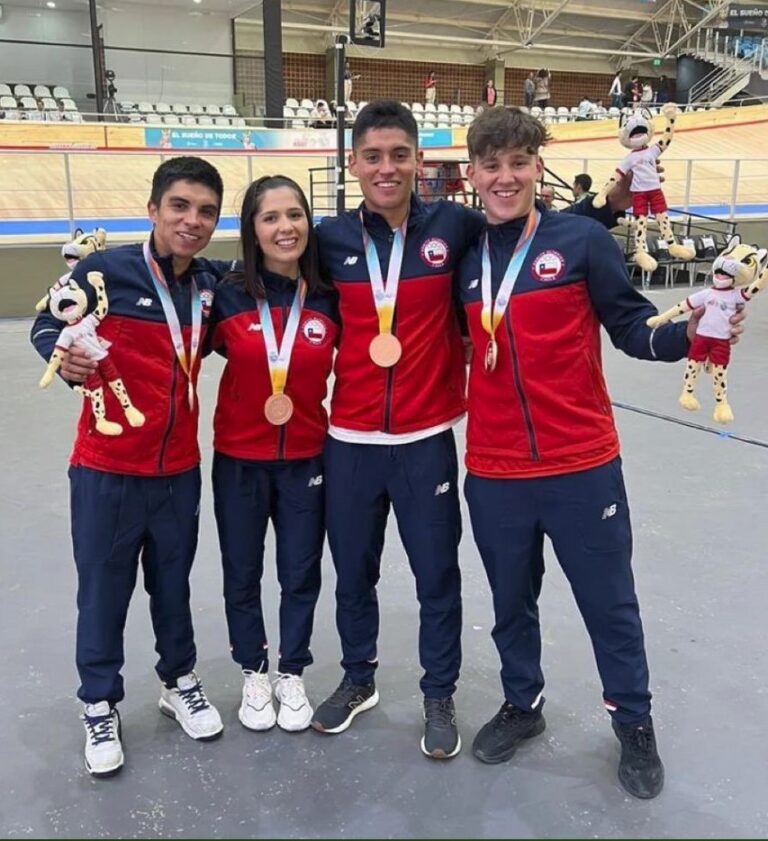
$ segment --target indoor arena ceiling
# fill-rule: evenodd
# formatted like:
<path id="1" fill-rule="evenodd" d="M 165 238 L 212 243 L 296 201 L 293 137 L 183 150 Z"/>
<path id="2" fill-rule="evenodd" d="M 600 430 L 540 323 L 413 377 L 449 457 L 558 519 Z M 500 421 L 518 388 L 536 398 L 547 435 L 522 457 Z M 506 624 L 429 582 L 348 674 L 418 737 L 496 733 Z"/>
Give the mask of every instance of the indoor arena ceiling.
<path id="1" fill-rule="evenodd" d="M 483 58 L 501 57 L 510 52 L 528 49 L 536 50 L 552 48 L 573 53 L 613 55 L 616 59 L 673 55 L 705 23 L 714 19 L 729 4 L 726 0 L 556 0 L 394 0 L 387 0 L 387 38 L 389 43 L 416 48 L 419 42 L 468 48 L 477 47 Z M 346 30 L 350 0 L 282 0 L 283 24 L 286 30 L 330 36 Z M 249 19 L 260 19 L 262 3 L 245 0 L 159 0 L 155 5 L 185 9 L 191 14 L 224 13 Z M 88 5 L 88 0 L 55 0 L 57 8 L 81 10 Z M 11 0 L 10 4 L 44 9 L 47 0 Z M 98 0 L 99 4 L 116 10 L 134 0 Z M 756 2 L 749 5 L 768 6 L 768 2 Z"/>

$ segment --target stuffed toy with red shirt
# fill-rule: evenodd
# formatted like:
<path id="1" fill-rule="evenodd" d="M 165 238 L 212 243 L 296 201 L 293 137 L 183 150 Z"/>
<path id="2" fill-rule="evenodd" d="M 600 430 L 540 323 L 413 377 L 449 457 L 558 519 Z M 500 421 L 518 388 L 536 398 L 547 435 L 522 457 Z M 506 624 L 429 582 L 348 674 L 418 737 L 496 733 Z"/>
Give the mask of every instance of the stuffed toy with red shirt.
<path id="1" fill-rule="evenodd" d="M 649 254 L 647 244 L 647 232 L 649 211 L 655 215 L 663 239 L 667 242 L 669 255 L 682 260 L 691 260 L 695 255 L 695 250 L 676 242 L 669 218 L 667 205 L 657 168 L 657 161 L 672 141 L 678 110 L 674 103 L 667 103 L 661 111 L 667 122 L 663 137 L 655 144 L 650 144 L 654 131 L 652 116 L 646 109 L 638 108 L 628 116 L 624 115 L 620 124 L 619 141 L 631 151 L 620 164 L 606 183 L 593 199 L 593 207 L 600 208 L 606 204 L 607 198 L 619 179 L 632 172 L 631 190 L 633 201 L 633 214 L 635 219 L 633 260 L 642 270 L 652 272 L 657 268 L 657 261 Z"/>
<path id="2" fill-rule="evenodd" d="M 46 370 L 39 384 L 42 389 L 48 387 L 59 369 L 66 353 L 75 343 L 87 349 L 91 358 L 99 362 L 96 371 L 87 378 L 82 386 L 76 386 L 75 390 L 90 399 L 97 432 L 110 436 L 122 435 L 123 428 L 120 424 L 106 419 L 104 388 L 105 383 L 120 402 L 127 420 L 132 427 L 141 427 L 145 422 L 145 416 L 132 405 L 128 393 L 117 369 L 108 354 L 109 342 L 99 337 L 97 329 L 108 313 L 108 303 L 103 275 L 95 271 L 88 272 L 87 280 L 96 292 L 96 308 L 88 315 L 88 299 L 86 291 L 71 276 L 72 270 L 83 258 L 106 248 L 106 230 L 97 229 L 89 235 L 77 230 L 75 238 L 63 246 L 62 254 L 70 270 L 54 284 L 36 306 L 38 313 L 48 308 L 52 316 L 66 324 L 60 333 Z"/>
<path id="3" fill-rule="evenodd" d="M 647 325 L 655 328 L 682 314 L 703 306 L 705 311 L 697 327 L 697 331 L 689 350 L 682 393 L 679 398 L 680 405 L 691 411 L 699 410 L 700 405 L 694 394 L 696 383 L 702 364 L 711 365 L 715 402 L 713 418 L 717 423 L 726 424 L 732 422 L 734 417 L 727 399 L 727 368 L 730 358 L 730 318 L 737 311 L 768 283 L 768 251 L 742 242 L 739 236 L 735 235 L 714 262 L 712 269 L 712 285 L 694 293 L 672 308 L 647 320 Z"/>

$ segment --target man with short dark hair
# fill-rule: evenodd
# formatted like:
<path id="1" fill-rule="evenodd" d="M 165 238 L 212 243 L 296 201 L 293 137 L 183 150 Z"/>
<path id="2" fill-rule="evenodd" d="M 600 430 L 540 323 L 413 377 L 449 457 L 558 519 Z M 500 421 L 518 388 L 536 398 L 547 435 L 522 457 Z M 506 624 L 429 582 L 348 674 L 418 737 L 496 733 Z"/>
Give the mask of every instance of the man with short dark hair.
<path id="1" fill-rule="evenodd" d="M 580 202 L 592 196 L 591 190 L 592 182 L 592 177 L 585 173 L 582 173 L 575 176 L 572 188 L 575 202 Z"/>
<path id="2" fill-rule="evenodd" d="M 117 705 L 123 698 L 123 634 L 128 607 L 141 563 L 159 659 L 155 668 L 161 681 L 160 710 L 177 721 L 188 736 L 203 741 L 218 738 L 223 728 L 220 716 L 207 699 L 194 669 L 196 656 L 190 607 L 189 577 L 197 543 L 200 494 L 200 454 L 197 441 L 198 405 L 195 393 L 202 344 L 213 298 L 214 276 L 194 257 L 209 243 L 220 214 L 224 186 L 217 169 L 198 157 L 177 157 L 164 162 L 155 172 L 147 210 L 154 229 L 144 245 L 129 245 L 91 255 L 74 269 L 71 280 L 88 296 L 88 312 L 109 310 L 98 326 L 100 340 L 110 343 L 108 358 L 121 375 L 119 382 L 108 381 L 109 388 L 91 384 L 98 363 L 80 346 L 56 348 L 63 325 L 47 308 L 37 317 L 30 336 L 36 350 L 48 361 L 56 349 L 65 381 L 84 384 L 91 399 L 84 403 L 70 464 L 72 538 L 78 579 L 77 666 L 81 683 L 77 696 L 86 704 L 82 718 L 86 729 L 85 765 L 95 778 L 117 774 L 124 762 Z M 127 390 L 140 413 L 124 412 Z M 129 422 L 123 427 L 104 418 L 124 416 Z"/>
<path id="3" fill-rule="evenodd" d="M 540 198 L 548 210 L 556 212 L 558 211 L 554 206 L 555 191 L 553 185 L 543 185 L 540 190 Z"/>

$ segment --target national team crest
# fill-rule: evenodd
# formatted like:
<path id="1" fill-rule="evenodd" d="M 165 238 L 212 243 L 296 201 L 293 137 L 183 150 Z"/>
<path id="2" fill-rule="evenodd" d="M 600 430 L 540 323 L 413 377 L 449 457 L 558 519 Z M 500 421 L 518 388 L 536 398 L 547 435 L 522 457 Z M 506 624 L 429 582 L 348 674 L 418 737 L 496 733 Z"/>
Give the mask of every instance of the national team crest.
<path id="1" fill-rule="evenodd" d="M 302 327 L 302 334 L 307 342 L 314 346 L 318 346 L 323 345 L 327 337 L 327 329 L 322 320 L 313 317 L 306 320 Z"/>
<path id="2" fill-rule="evenodd" d="M 433 268 L 442 268 L 447 264 L 449 253 L 448 245 L 443 239 L 435 237 L 430 237 L 422 244 L 420 253 L 423 260 L 426 264 Z"/>
<path id="3" fill-rule="evenodd" d="M 214 291 L 207 289 L 203 289 L 199 293 L 203 316 L 209 318 L 214 298 Z"/>
<path id="4" fill-rule="evenodd" d="M 532 272 L 535 278 L 541 282 L 549 282 L 558 280 L 564 275 L 566 266 L 565 261 L 561 253 L 555 250 L 551 249 L 540 253 L 532 262 Z"/>

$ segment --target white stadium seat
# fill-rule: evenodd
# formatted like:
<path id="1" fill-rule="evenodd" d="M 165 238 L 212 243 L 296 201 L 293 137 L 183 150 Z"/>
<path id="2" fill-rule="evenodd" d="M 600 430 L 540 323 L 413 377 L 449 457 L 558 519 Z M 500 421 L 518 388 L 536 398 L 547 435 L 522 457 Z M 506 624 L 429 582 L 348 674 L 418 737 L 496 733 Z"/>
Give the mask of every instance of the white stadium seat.
<path id="1" fill-rule="evenodd" d="M 51 91 L 47 86 L 43 85 L 36 85 L 33 91 L 33 95 L 38 98 L 51 98 Z"/>
<path id="2" fill-rule="evenodd" d="M 53 90 L 52 94 L 54 98 L 59 99 L 70 98 L 70 94 L 67 88 L 62 86 L 56 86 Z"/>

